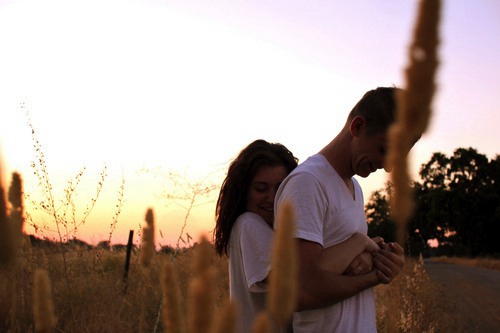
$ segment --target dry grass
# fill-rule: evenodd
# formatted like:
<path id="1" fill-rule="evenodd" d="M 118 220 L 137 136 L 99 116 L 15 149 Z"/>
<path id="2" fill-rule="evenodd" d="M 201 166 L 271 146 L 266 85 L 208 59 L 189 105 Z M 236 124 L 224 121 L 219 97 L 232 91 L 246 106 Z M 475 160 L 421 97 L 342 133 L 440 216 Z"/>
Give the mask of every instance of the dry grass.
<path id="1" fill-rule="evenodd" d="M 176 312 L 179 331 L 204 332 L 215 323 L 214 332 L 227 330 L 234 326 L 234 314 L 237 310 L 228 301 L 228 259 L 216 257 L 214 247 L 204 238 L 196 246 L 170 254 L 160 254 L 146 246 L 153 241 L 144 236 L 139 254 L 133 252 L 126 280 L 124 277 L 126 253 L 66 244 L 44 249 L 32 247 L 27 237 L 19 237 L 15 251 L 11 251 L 12 256 L 0 264 L 0 291 L 3 296 L 0 300 L 0 332 L 18 332 L 53 331 L 68 332 L 161 332 L 163 325 L 168 326 L 167 314 L 174 308 Z M 444 303 L 434 301 L 440 299 L 438 289 L 431 283 L 424 270 L 422 261 L 409 260 L 403 273 L 390 286 L 382 285 L 376 288 L 377 323 L 380 332 L 435 332 L 446 331 L 451 322 L 449 309 Z M 294 226 L 293 215 L 288 214 L 282 222 L 280 213 L 275 251 L 288 251 L 290 246 L 276 246 L 288 243 L 279 236 L 293 239 L 293 231 L 279 226 Z M 2 225 L 9 225 L 17 219 L 12 218 L 16 200 L 9 198 L 11 210 L 2 210 Z M 265 327 L 278 319 L 263 315 L 255 328 L 255 332 L 266 332 Z M 171 288 L 175 288 L 177 302 L 175 306 L 164 301 Z M 152 210 L 148 210 L 145 219 L 147 223 L 145 229 L 154 229 L 154 218 Z M 40 309 L 50 310 L 50 320 L 45 323 L 41 321 Z M 294 302 L 280 298 L 275 300 L 275 305 Z M 283 259 L 287 253 L 276 253 L 274 257 Z M 281 267 L 285 275 L 294 275 L 285 267 Z M 32 304 L 49 304 L 33 309 Z M 1 196 L 2 206 L 6 207 L 5 197 Z M 148 265 L 144 265 L 144 254 L 148 257 Z M 42 280 L 36 272 L 43 272 Z M 277 277 L 277 281 L 284 281 L 283 277 Z"/>
<path id="2" fill-rule="evenodd" d="M 450 257 L 446 257 L 435 257 L 431 259 L 432 261 L 443 262 L 462 265 L 474 267 L 478 267 L 496 270 L 500 270 L 500 259 L 488 258 L 470 258 Z"/>
<path id="3" fill-rule="evenodd" d="M 57 330 L 62 332 L 152 332 L 157 324 L 162 296 L 160 285 L 160 274 L 165 260 L 171 261 L 173 267 L 179 278 L 180 298 L 183 303 L 180 307 L 185 310 L 185 303 L 188 293 L 188 284 L 193 274 L 191 264 L 193 256 L 193 248 L 180 252 L 174 260 L 171 255 L 159 254 L 154 255 L 148 268 L 143 267 L 137 254 L 132 255 L 126 291 L 123 276 L 125 260 L 125 252 L 112 252 L 107 250 L 81 249 L 75 248 L 68 252 L 68 272 L 63 272 L 61 254 L 56 252 L 48 253 L 38 249 L 29 249 L 18 258 L 16 266 L 0 268 L 0 294 L 10 296 L 0 298 L 0 332 L 34 332 L 33 305 L 33 278 L 35 270 L 42 268 L 47 271 L 50 281 L 55 315 L 58 319 Z M 220 277 L 214 291 L 216 308 L 220 307 L 228 297 L 227 261 L 214 258 L 214 264 Z M 67 287 L 67 278 L 70 282 L 71 291 Z"/>
<path id="4" fill-rule="evenodd" d="M 0 271 L 0 293 L 9 296 L 0 298 L 0 332 L 35 332 L 32 306 L 33 282 L 34 272 L 40 268 L 46 269 L 50 280 L 54 312 L 57 319 L 57 331 L 74 332 L 151 332 L 163 330 L 158 316 L 161 312 L 162 294 L 160 279 L 165 262 L 169 262 L 178 279 L 181 312 L 185 314 L 188 306 L 189 285 L 194 275 L 195 247 L 178 252 L 175 258 L 170 254 L 155 254 L 148 269 L 141 266 L 138 254 L 133 254 L 131 262 L 127 288 L 125 293 L 123 277 L 125 253 L 102 250 L 72 248 L 67 257 L 71 292 L 68 291 L 65 273 L 62 269 L 62 259 L 60 253 L 25 247 L 18 258 L 16 267 L 3 267 Z M 446 332 L 454 320 L 451 305 L 440 302 L 439 290 L 427 277 L 421 261 L 408 259 L 404 271 L 393 284 L 376 286 L 377 325 L 380 332 Z M 211 256 L 209 265 L 215 269 L 217 277 L 213 292 L 214 297 L 215 321 L 223 311 L 228 299 L 228 282 L 227 259 Z"/>
<path id="5" fill-rule="evenodd" d="M 389 285 L 380 285 L 375 288 L 376 309 L 377 317 L 377 327 L 379 333 L 406 332 L 450 332 L 452 327 L 457 327 L 457 322 L 458 318 L 454 315 L 453 304 L 444 302 L 439 287 L 430 279 L 425 271 L 422 258 L 419 259 L 407 258 L 403 272 Z"/>

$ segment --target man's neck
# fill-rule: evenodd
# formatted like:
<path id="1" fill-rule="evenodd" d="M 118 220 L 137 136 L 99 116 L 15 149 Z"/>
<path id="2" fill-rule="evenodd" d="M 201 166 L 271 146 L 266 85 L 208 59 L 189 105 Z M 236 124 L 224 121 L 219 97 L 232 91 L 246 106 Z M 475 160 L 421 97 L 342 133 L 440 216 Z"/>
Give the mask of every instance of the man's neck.
<path id="1" fill-rule="evenodd" d="M 319 153 L 324 156 L 336 171 L 339 175 L 346 183 L 350 182 L 351 177 L 354 175 L 351 166 L 350 147 L 348 138 L 339 134 L 339 135 L 332 140 L 329 144 L 322 149 Z"/>

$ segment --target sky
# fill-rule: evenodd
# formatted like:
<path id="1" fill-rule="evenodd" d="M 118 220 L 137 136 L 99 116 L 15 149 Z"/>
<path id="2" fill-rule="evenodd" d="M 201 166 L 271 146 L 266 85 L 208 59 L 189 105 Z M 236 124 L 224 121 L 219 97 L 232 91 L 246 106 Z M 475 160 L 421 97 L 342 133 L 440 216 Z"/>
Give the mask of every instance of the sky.
<path id="1" fill-rule="evenodd" d="M 0 146 L 4 184 L 13 170 L 22 173 L 30 198 L 40 198 L 40 188 L 31 163 L 38 160 L 29 121 L 40 143 L 59 214 L 65 210 L 65 188 L 85 168 L 75 192 L 75 219 L 81 221 L 95 194 L 104 167 L 106 175 L 97 202 L 76 237 L 94 244 L 107 239 L 112 230 L 112 242 L 125 243 L 130 230 L 139 231 L 148 207 L 155 210 L 158 242 L 162 245 L 175 245 L 186 232 L 195 239 L 199 234 L 213 230 L 216 194 L 228 164 L 245 145 L 258 138 L 285 144 L 301 161 L 317 152 L 335 136 L 344 124 L 347 114 L 365 92 L 378 86 L 405 86 L 404 71 L 418 2 L 373 0 L 341 1 L 255 0 L 251 1 L 217 0 L 0 0 Z M 436 79 L 437 86 L 429 128 L 410 154 L 412 176 L 418 180 L 418 170 L 436 151 L 452 156 L 454 149 L 471 147 L 493 159 L 499 153 L 500 134 L 498 130 L 500 73 L 500 4 L 495 0 L 444 0 L 440 31 L 439 66 Z M 380 170 L 366 179 L 359 179 L 367 201 L 372 191 L 383 188 L 388 175 Z M 47 224 L 46 237 L 57 237 L 56 226 L 50 225 L 51 217 L 37 211 L 30 209 L 38 224 Z M 196 199 L 192 205 L 183 196 Z"/>

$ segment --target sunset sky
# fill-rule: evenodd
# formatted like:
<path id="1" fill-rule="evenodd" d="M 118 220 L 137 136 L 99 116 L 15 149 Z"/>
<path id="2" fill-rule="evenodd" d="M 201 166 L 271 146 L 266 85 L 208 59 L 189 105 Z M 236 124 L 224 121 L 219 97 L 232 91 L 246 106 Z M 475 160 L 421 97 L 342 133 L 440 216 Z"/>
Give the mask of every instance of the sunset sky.
<path id="1" fill-rule="evenodd" d="M 83 214 L 97 187 L 101 170 L 106 166 L 107 174 L 98 203 L 76 237 L 94 243 L 108 239 L 121 184 L 124 179 L 124 205 L 111 241 L 124 243 L 130 229 L 138 230 L 148 206 L 155 209 L 160 244 L 176 244 L 186 213 L 180 201 L 169 199 L 162 191 L 166 186 L 168 194 L 176 196 L 198 182 L 219 185 L 229 162 L 247 144 L 258 138 L 284 143 L 302 161 L 328 143 L 343 126 L 348 112 L 365 92 L 378 86 L 405 86 L 403 71 L 407 62 L 407 49 L 416 15 L 417 1 L 360 0 L 356 1 L 224 0 L 205 1 L 197 0 L 6 0 L 0 2 L 0 145 L 4 179 L 15 169 L 23 174 L 27 192 L 36 197 L 38 187 L 30 163 L 36 159 L 27 113 L 42 147 L 58 205 L 63 200 L 66 181 L 87 167 L 78 189 L 77 214 Z M 413 174 L 416 179 L 419 167 L 437 151 L 450 155 L 459 147 L 472 147 L 491 158 L 500 153 L 498 127 L 500 111 L 500 2 L 493 0 L 444 0 L 441 27 L 440 63 L 430 128 L 411 153 Z M 200 232 L 213 230 L 216 189 L 210 198 L 200 197 L 190 214 L 186 230 L 195 239 Z M 372 191 L 383 187 L 387 175 L 380 171 L 366 179 L 360 179 L 367 200 Z M 175 189 L 168 171 L 189 179 Z M 36 221 L 49 222 L 51 217 L 40 215 Z M 139 172 L 143 168 L 160 171 Z M 52 228 L 45 236 L 55 236 Z"/>

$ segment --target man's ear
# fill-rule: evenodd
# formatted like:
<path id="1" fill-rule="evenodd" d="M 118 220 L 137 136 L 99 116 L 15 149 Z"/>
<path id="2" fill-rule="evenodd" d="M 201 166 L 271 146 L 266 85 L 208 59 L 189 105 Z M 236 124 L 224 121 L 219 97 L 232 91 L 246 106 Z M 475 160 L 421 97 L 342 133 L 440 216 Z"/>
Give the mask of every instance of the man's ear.
<path id="1" fill-rule="evenodd" d="M 350 130 L 351 136 L 355 137 L 359 136 L 364 126 L 365 128 L 366 124 L 366 121 L 364 117 L 359 115 L 357 115 L 351 120 L 350 125 Z"/>

